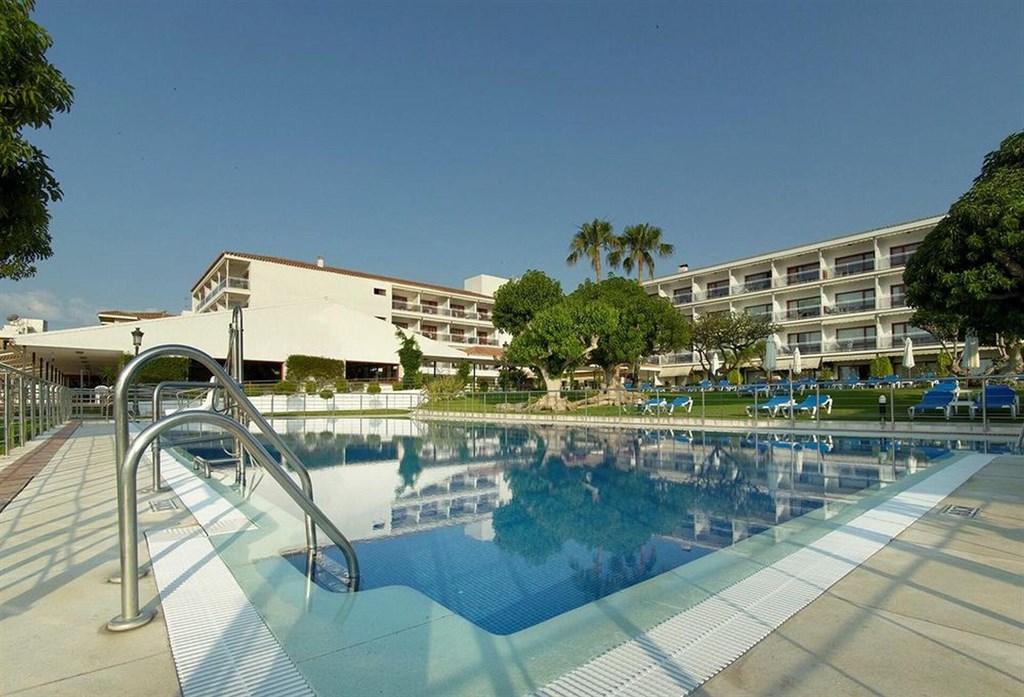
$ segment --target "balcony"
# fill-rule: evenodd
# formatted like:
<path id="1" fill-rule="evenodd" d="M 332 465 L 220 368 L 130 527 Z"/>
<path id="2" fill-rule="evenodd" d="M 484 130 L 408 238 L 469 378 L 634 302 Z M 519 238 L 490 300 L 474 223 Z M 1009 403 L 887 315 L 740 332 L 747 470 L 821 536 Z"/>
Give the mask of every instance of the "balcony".
<path id="1" fill-rule="evenodd" d="M 890 268 L 893 268 L 905 266 L 907 262 L 913 255 L 916 250 L 908 252 L 899 253 L 889 256 L 889 264 Z"/>
<path id="2" fill-rule="evenodd" d="M 485 338 L 455 334 L 439 334 L 430 338 L 446 343 L 468 345 L 491 346 L 497 347 L 501 344 L 495 339 Z"/>
<path id="3" fill-rule="evenodd" d="M 866 260 L 862 260 L 835 265 L 832 270 L 833 277 L 842 277 L 874 271 L 876 266 L 874 258 Z"/>
<path id="4" fill-rule="evenodd" d="M 859 301 L 838 303 L 825 307 L 826 314 L 841 314 L 868 311 L 872 311 L 876 309 L 875 301 L 872 299 Z"/>
<path id="5" fill-rule="evenodd" d="M 769 277 L 764 279 L 760 279 L 753 281 L 746 282 L 740 287 L 741 293 L 748 293 L 771 289 L 773 283 Z"/>
<path id="6" fill-rule="evenodd" d="M 678 292 L 674 294 L 672 300 L 673 304 L 677 305 L 686 304 L 692 303 L 694 299 L 692 291 L 686 291 L 682 292 Z"/>
<path id="7" fill-rule="evenodd" d="M 876 337 L 858 337 L 854 338 L 840 338 L 835 341 L 831 350 L 838 352 L 850 352 L 870 350 L 876 350 L 878 347 Z"/>
<path id="8" fill-rule="evenodd" d="M 724 286 L 709 288 L 706 294 L 707 299 L 713 299 L 717 298 L 728 297 L 730 293 L 728 285 Z"/>
<path id="9" fill-rule="evenodd" d="M 782 351 L 783 354 L 791 355 L 794 350 L 798 348 L 803 356 L 810 354 L 816 354 L 821 353 L 822 344 L 820 340 L 818 341 L 799 342 L 787 345 Z"/>
<path id="10" fill-rule="evenodd" d="M 424 305 L 392 300 L 392 311 L 421 314 L 430 316 L 449 317 L 461 320 L 469 320 L 489 322 L 490 320 L 489 312 L 473 312 L 462 310 L 451 310 L 430 305 Z"/>
<path id="11" fill-rule="evenodd" d="M 906 333 L 893 334 L 890 338 L 891 348 L 902 349 L 906 338 L 911 339 L 915 347 L 926 346 L 936 346 L 941 345 L 941 341 L 936 337 L 926 332 L 912 332 Z"/>
<path id="12" fill-rule="evenodd" d="M 789 320 L 794 320 L 814 318 L 821 316 L 821 307 L 798 307 L 787 309 L 784 315 L 784 319 Z"/>
<path id="13" fill-rule="evenodd" d="M 248 278 L 231 277 L 222 280 L 216 284 L 200 297 L 196 305 L 197 309 L 201 309 L 214 300 L 225 288 L 243 290 L 249 291 L 249 282 Z"/>
<path id="14" fill-rule="evenodd" d="M 821 277 L 821 272 L 817 269 L 813 270 L 810 270 L 784 276 L 786 286 L 804 284 L 818 281 Z"/>

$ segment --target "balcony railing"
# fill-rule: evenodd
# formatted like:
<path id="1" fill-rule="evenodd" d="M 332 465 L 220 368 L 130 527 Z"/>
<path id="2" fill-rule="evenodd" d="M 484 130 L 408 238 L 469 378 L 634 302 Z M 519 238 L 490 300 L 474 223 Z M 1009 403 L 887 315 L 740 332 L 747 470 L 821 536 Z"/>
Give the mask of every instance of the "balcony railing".
<path id="1" fill-rule="evenodd" d="M 817 341 L 800 342 L 789 344 L 783 347 L 780 351 L 783 355 L 791 355 L 796 348 L 798 348 L 803 356 L 810 354 L 816 354 L 821 353 L 822 345 L 821 340 Z"/>
<path id="2" fill-rule="evenodd" d="M 484 321 L 490 321 L 490 317 L 489 312 L 473 312 L 462 310 L 451 310 L 434 306 L 403 302 L 401 301 L 392 301 L 392 310 L 402 312 L 416 313 L 433 316 L 451 317 L 457 319 Z"/>
<path id="3" fill-rule="evenodd" d="M 728 297 L 730 293 L 730 288 L 727 286 L 717 287 L 711 288 L 707 291 L 706 296 L 709 299 Z"/>
<path id="4" fill-rule="evenodd" d="M 907 261 L 914 255 L 914 251 L 894 254 L 888 257 L 890 268 L 893 268 L 905 266 Z"/>
<path id="5" fill-rule="evenodd" d="M 835 340 L 829 348 L 830 351 L 843 352 L 874 350 L 878 347 L 877 342 L 877 337 L 858 337 L 854 338 L 840 338 Z"/>
<path id="6" fill-rule="evenodd" d="M 872 311 L 876 309 L 875 301 L 872 299 L 857 301 L 836 303 L 832 305 L 826 306 L 825 310 L 826 314 L 839 314 L 868 311 Z"/>
<path id="7" fill-rule="evenodd" d="M 500 346 L 499 342 L 495 339 L 486 338 L 454 334 L 439 334 L 432 337 L 436 340 L 447 343 L 458 344 L 488 346 Z"/>
<path id="8" fill-rule="evenodd" d="M 903 348 L 905 339 L 909 337 L 912 341 L 915 347 L 922 346 L 933 346 L 940 345 L 941 341 L 936 337 L 926 332 L 912 332 L 906 333 L 893 334 L 890 338 L 890 344 L 891 348 Z"/>
<path id="9" fill-rule="evenodd" d="M 764 279 L 760 279 L 743 283 L 740 287 L 740 292 L 747 293 L 770 289 L 773 283 L 769 277 Z"/>
<path id="10" fill-rule="evenodd" d="M 840 264 L 836 264 L 832 269 L 832 276 L 837 277 L 843 277 L 863 273 L 875 271 L 875 259 L 867 259 L 858 261 Z"/>
<path id="11" fill-rule="evenodd" d="M 816 269 L 811 271 L 805 271 L 793 274 L 787 274 L 785 277 L 785 285 L 789 286 L 819 281 L 821 277 L 820 270 Z"/>
<path id="12" fill-rule="evenodd" d="M 814 318 L 821 316 L 821 307 L 797 307 L 787 309 L 784 314 L 784 319 L 790 320 Z"/>
<path id="13" fill-rule="evenodd" d="M 222 280 L 216 284 L 199 298 L 197 305 L 200 309 L 206 305 L 216 297 L 220 292 L 226 288 L 249 290 L 249 280 L 245 278 L 231 277 Z"/>

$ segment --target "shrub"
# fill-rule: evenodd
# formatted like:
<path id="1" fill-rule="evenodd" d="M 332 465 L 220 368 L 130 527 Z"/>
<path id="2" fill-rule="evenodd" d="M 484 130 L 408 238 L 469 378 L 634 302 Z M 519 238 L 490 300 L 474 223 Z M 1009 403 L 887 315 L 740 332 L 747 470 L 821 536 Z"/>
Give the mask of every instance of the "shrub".
<path id="1" fill-rule="evenodd" d="M 323 383 L 329 384 L 337 379 L 346 377 L 345 361 L 330 358 L 295 354 L 289 356 L 286 360 L 286 375 L 296 382 L 314 381 L 318 384 Z M 315 389 L 309 391 L 314 393 Z"/>
<path id="2" fill-rule="evenodd" d="M 318 387 L 316 381 L 310 380 L 305 383 L 304 387 L 304 391 L 308 394 L 313 394 L 318 391 Z"/>
<path id="3" fill-rule="evenodd" d="M 334 397 L 334 393 L 332 390 L 324 388 L 319 392 L 319 396 L 324 400 L 329 400 Z"/>
<path id="4" fill-rule="evenodd" d="M 872 377 L 881 378 L 894 373 L 890 359 L 886 356 L 877 356 L 871 360 L 870 367 L 870 376 Z"/>
<path id="5" fill-rule="evenodd" d="M 296 383 L 288 380 L 281 380 L 274 385 L 273 390 L 274 394 L 295 394 L 298 388 Z"/>
<path id="6" fill-rule="evenodd" d="M 738 369 L 733 369 L 727 374 L 727 379 L 731 385 L 738 385 L 742 383 L 742 375 Z"/>
<path id="7" fill-rule="evenodd" d="M 369 394 L 377 394 L 381 393 L 381 387 L 378 381 L 373 381 L 367 385 L 366 392 Z"/>
<path id="8" fill-rule="evenodd" d="M 943 350 L 938 354 L 937 361 L 936 375 L 939 377 L 950 377 L 953 373 L 953 368 L 954 362 L 952 356 L 947 351 Z"/>
<path id="9" fill-rule="evenodd" d="M 464 387 L 460 379 L 456 376 L 439 376 L 429 382 L 426 386 L 426 390 L 430 400 L 444 400 L 449 399 L 460 394 Z"/>
<path id="10" fill-rule="evenodd" d="M 489 382 L 486 380 L 482 380 L 478 382 L 478 392 L 485 393 L 489 392 L 490 387 L 489 386 Z"/>
<path id="11" fill-rule="evenodd" d="M 341 378 L 335 381 L 335 389 L 336 393 L 348 393 L 352 390 L 346 378 Z"/>
<path id="12" fill-rule="evenodd" d="M 828 380 L 833 380 L 834 376 L 833 371 L 828 367 L 824 367 L 819 370 L 818 375 L 818 379 L 827 381 Z"/>
<path id="13" fill-rule="evenodd" d="M 458 366 L 456 375 L 463 385 L 468 384 L 471 376 L 471 364 L 467 361 L 461 361 Z"/>

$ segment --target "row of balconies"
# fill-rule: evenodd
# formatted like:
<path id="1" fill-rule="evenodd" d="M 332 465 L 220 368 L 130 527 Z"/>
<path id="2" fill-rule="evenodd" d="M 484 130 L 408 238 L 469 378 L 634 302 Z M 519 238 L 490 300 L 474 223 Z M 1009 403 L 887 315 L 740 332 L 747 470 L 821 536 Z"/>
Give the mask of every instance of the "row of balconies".
<path id="1" fill-rule="evenodd" d="M 238 289 L 245 290 L 249 290 L 249 280 L 245 278 L 232 277 L 228 277 L 221 280 L 198 297 L 195 309 L 200 310 L 211 302 L 226 288 Z"/>
<path id="2" fill-rule="evenodd" d="M 878 299 L 868 299 L 835 303 L 827 303 L 820 305 L 802 305 L 772 312 L 757 309 L 747 308 L 742 310 L 750 314 L 769 317 L 776 322 L 810 319 L 825 316 L 843 315 L 861 312 L 868 312 L 880 310 L 899 310 L 907 307 L 905 295 L 879 297 Z"/>
<path id="3" fill-rule="evenodd" d="M 783 357 L 791 355 L 796 348 L 800 349 L 802 355 L 849 353 L 878 350 L 903 349 L 906 338 L 910 338 L 916 347 L 935 346 L 941 344 L 938 338 L 926 332 L 903 332 L 890 335 L 849 338 L 836 338 L 824 340 L 787 343 L 779 347 L 778 356 Z M 698 362 L 698 358 L 694 352 L 683 351 L 676 353 L 647 357 L 644 362 L 666 365 L 685 364 Z"/>
<path id="4" fill-rule="evenodd" d="M 461 319 L 484 321 L 489 322 L 490 318 L 489 310 L 481 310 L 476 312 L 463 310 L 453 310 L 432 305 L 417 304 L 398 301 L 392 301 L 392 310 L 402 312 L 407 312 L 435 316 L 451 317 Z"/>
<path id="5" fill-rule="evenodd" d="M 908 253 L 883 258 L 877 264 L 875 260 L 863 260 L 847 264 L 804 271 L 798 273 L 778 275 L 772 277 L 744 282 L 730 282 L 729 286 L 714 287 L 704 290 L 691 288 L 674 290 L 672 297 L 673 303 L 677 305 L 736 296 L 828 280 L 846 279 L 852 276 L 883 270 L 888 270 L 902 267 L 913 253 Z"/>
<path id="6" fill-rule="evenodd" d="M 452 334 L 438 334 L 427 332 L 421 332 L 424 336 L 439 341 L 452 344 L 460 344 L 490 346 L 499 346 L 500 344 L 497 340 L 490 338 Z"/>

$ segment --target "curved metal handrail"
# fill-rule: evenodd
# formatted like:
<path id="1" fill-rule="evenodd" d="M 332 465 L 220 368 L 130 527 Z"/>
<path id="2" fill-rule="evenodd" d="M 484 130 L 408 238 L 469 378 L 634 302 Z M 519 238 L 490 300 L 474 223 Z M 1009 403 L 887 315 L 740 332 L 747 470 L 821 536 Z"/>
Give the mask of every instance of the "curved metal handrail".
<path id="1" fill-rule="evenodd" d="M 163 391 L 170 389 L 204 388 L 209 391 L 215 391 L 218 385 L 208 382 L 184 381 L 164 381 L 155 386 L 152 398 L 152 410 L 154 421 L 163 417 L 162 408 Z M 152 445 L 151 459 L 152 463 L 152 486 L 154 491 L 160 491 L 161 469 L 160 439 L 155 439 Z"/>
<path id="2" fill-rule="evenodd" d="M 123 631 L 144 625 L 152 618 L 154 611 L 140 612 L 138 586 L 138 516 L 136 500 L 137 471 L 140 460 L 147 447 L 164 432 L 188 423 L 201 422 L 221 428 L 245 444 L 246 449 L 305 512 L 345 554 L 349 573 L 348 583 L 352 590 L 358 590 L 359 572 L 357 559 L 347 539 L 316 505 L 302 491 L 253 434 L 238 422 L 224 415 L 204 410 L 184 410 L 163 418 L 147 426 L 132 443 L 118 469 L 119 532 L 121 561 L 121 614 L 110 621 L 106 627 L 114 631 Z M 307 549 L 307 566 L 311 567 L 315 550 Z M 121 506 L 126 502 L 131 504 L 126 507 Z"/>
<path id="3" fill-rule="evenodd" d="M 204 352 L 189 346 L 170 344 L 148 349 L 129 362 L 119 377 L 114 389 L 115 415 L 115 456 L 117 464 L 118 505 L 122 585 L 134 586 L 135 615 L 124 615 L 112 621 L 107 627 L 115 630 L 130 629 L 149 621 L 149 617 L 141 620 L 137 612 L 138 561 L 137 556 L 137 492 L 135 488 L 137 473 L 133 470 L 130 477 L 132 484 L 130 488 L 124 485 L 124 472 L 129 450 L 129 430 L 128 393 L 129 387 L 144 365 L 158 357 L 167 356 L 187 357 L 206 367 L 215 379 L 217 384 L 292 466 L 298 477 L 303 497 L 313 506 L 312 483 L 307 470 L 292 450 L 280 437 L 245 395 L 242 389 L 215 359 Z M 345 556 L 353 589 L 358 585 L 358 564 L 354 550 L 349 541 L 325 518 L 331 529 L 321 526 Z M 306 553 L 313 556 L 317 547 L 314 516 L 300 503 L 305 512 Z M 232 419 L 206 411 L 183 411 L 194 421 L 204 421 L 208 417 L 217 417 L 236 424 L 238 430 L 252 436 L 248 429 Z M 153 422 L 143 433 L 155 432 L 154 438 L 165 430 L 163 426 L 171 418 L 176 426 L 182 423 L 174 414 Z M 125 521 L 131 520 L 131 530 L 127 528 Z M 248 440 L 237 436 L 237 440 Z"/>

